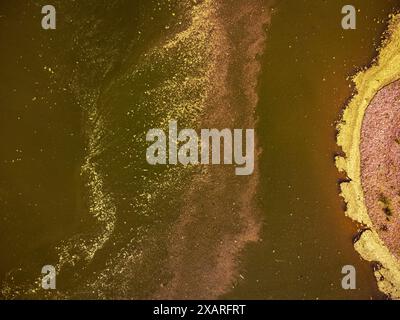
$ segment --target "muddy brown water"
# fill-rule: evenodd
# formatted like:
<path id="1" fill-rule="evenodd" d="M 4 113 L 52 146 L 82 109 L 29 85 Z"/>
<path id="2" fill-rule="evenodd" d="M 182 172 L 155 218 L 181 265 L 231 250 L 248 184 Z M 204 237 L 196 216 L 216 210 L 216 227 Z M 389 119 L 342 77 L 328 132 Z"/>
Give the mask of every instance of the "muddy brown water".
<path id="1" fill-rule="evenodd" d="M 333 159 L 337 149 L 335 143 L 335 124 L 346 101 L 352 94 L 351 82 L 345 79 L 370 63 L 375 56 L 388 15 L 398 7 L 397 1 L 352 1 L 358 11 L 357 30 L 347 31 L 341 30 L 341 7 L 347 4 L 343 1 L 282 1 L 277 4 L 269 32 L 268 46 L 264 58 L 264 71 L 260 86 L 261 99 L 258 110 L 259 118 L 259 133 L 264 151 L 261 163 L 262 186 L 259 196 L 265 219 L 262 242 L 251 247 L 246 256 L 244 278 L 228 297 L 242 298 L 299 299 L 384 299 L 383 295 L 378 291 L 370 263 L 363 261 L 353 249 L 352 238 L 357 232 L 357 226 L 344 216 L 343 202 L 338 196 L 338 182 L 341 178 L 334 165 Z M 344 265 L 355 265 L 357 272 L 357 290 L 346 291 L 341 288 L 341 270 Z"/>
<path id="2" fill-rule="evenodd" d="M 341 8 L 348 3 L 344 1 L 283 0 L 276 2 L 271 24 L 267 33 L 267 47 L 262 59 L 263 69 L 259 85 L 258 125 L 256 129 L 263 152 L 260 162 L 260 184 L 257 199 L 264 220 L 260 241 L 249 245 L 239 258 L 240 274 L 233 286 L 222 298 L 264 299 L 384 299 L 383 295 L 378 291 L 370 263 L 363 261 L 353 248 L 352 241 L 358 227 L 344 216 L 344 206 L 339 194 L 338 181 L 342 178 L 335 168 L 333 158 L 338 151 L 335 142 L 335 124 L 346 101 L 352 94 L 351 82 L 346 78 L 371 62 L 380 43 L 389 13 L 395 11 L 399 1 L 352 1 L 358 10 L 357 29 L 345 31 L 341 28 Z M 110 82 L 109 96 L 100 98 L 121 107 L 121 114 L 111 117 L 109 128 L 127 128 L 127 120 L 120 115 L 127 113 L 129 102 L 128 93 L 135 90 L 143 90 L 142 85 L 125 83 L 121 92 L 114 91 L 109 78 L 123 74 L 121 66 L 129 65 L 127 56 L 139 56 L 164 36 L 172 12 L 179 13 L 180 7 L 171 1 L 160 5 L 157 1 L 118 1 L 81 5 L 63 5 L 59 2 L 60 25 L 69 26 L 66 35 L 43 33 L 39 23 L 42 2 L 0 1 L 1 72 L 0 91 L 0 277 L 4 294 L 10 289 L 16 297 L 33 297 L 27 293 L 30 281 L 40 274 L 40 266 L 59 261 L 54 248 L 63 241 L 89 234 L 95 236 L 108 229 L 106 225 L 96 225 L 84 213 L 87 202 L 80 173 L 87 149 L 84 114 L 89 108 L 83 104 L 90 100 L 96 89 Z M 119 157 L 107 152 L 99 170 L 108 171 L 115 182 L 107 184 L 103 195 L 112 194 L 120 209 L 115 225 L 117 231 L 89 263 L 77 259 L 77 269 L 68 266 L 58 282 L 73 298 L 92 297 L 120 297 L 131 291 L 111 286 L 113 277 L 136 292 L 126 296 L 143 298 L 154 289 L 155 283 L 168 280 L 169 274 L 162 274 L 163 236 L 145 237 L 146 233 L 166 232 L 161 224 L 174 222 L 174 201 L 181 193 L 173 191 L 149 212 L 160 212 L 154 217 L 144 210 L 133 217 L 130 212 L 129 196 L 150 192 L 142 186 L 147 181 L 170 178 L 139 161 L 136 168 L 128 173 L 121 168 L 129 167 L 131 159 L 124 154 L 126 144 L 134 135 L 123 134 L 123 140 L 104 140 Z M 135 258 L 139 253 L 135 251 L 135 242 L 150 247 L 151 254 L 143 259 L 145 268 L 158 275 L 159 279 L 145 278 L 138 281 L 118 275 L 120 270 L 127 270 L 121 261 Z M 342 266 L 355 265 L 357 272 L 357 290 L 345 291 L 341 288 Z M 85 23 L 96 21 L 96 15 L 103 17 L 98 29 L 93 29 L 93 37 L 79 39 L 79 31 Z M 153 121 L 152 115 L 137 113 L 136 127 L 139 134 Z M 84 292 L 74 289 L 81 276 L 93 284 Z M 155 71 L 143 68 L 149 82 L 162 76 Z M 64 40 L 74 44 L 68 33 L 75 35 L 76 47 L 63 48 Z M 80 80 L 83 90 L 73 87 L 68 79 Z M 97 65 L 81 59 L 82 51 L 96 61 Z M 109 65 L 100 58 L 102 52 L 109 52 Z M 61 79 L 52 75 L 53 70 L 66 73 Z M 77 79 L 76 73 L 88 74 L 87 78 Z M 75 256 L 86 257 L 81 251 L 77 247 Z M 127 38 L 136 40 L 129 46 L 124 42 Z M 113 274 L 102 283 L 105 274 Z M 137 274 L 145 270 L 128 270 Z M 95 41 L 98 35 L 101 46 Z M 99 77 L 106 72 L 108 77 Z M 114 135 L 122 133 L 116 129 Z M 87 46 L 82 45 L 89 38 Z"/>

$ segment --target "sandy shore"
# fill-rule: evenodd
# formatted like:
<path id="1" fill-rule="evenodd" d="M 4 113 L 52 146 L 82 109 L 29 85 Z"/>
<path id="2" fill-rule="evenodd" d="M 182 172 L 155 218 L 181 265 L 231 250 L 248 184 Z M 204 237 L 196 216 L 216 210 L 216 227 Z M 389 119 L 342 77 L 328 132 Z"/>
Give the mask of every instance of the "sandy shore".
<path id="1" fill-rule="evenodd" d="M 387 39 L 383 44 L 377 59 L 372 66 L 356 75 L 353 80 L 356 86 L 356 94 L 345 109 L 342 120 L 338 127 L 339 134 L 337 138 L 338 144 L 344 151 L 346 157 L 337 157 L 336 164 L 339 169 L 347 174 L 349 181 L 341 184 L 342 195 L 348 205 L 346 213 L 349 217 L 363 225 L 363 229 L 355 243 L 355 248 L 363 258 L 374 263 L 374 270 L 380 290 L 392 298 L 400 299 L 400 263 L 399 259 L 400 237 L 398 232 L 399 226 L 399 197 L 398 182 L 400 178 L 398 167 L 400 157 L 398 140 L 399 134 L 400 107 L 399 103 L 400 75 L 400 16 L 393 16 L 390 25 Z"/>

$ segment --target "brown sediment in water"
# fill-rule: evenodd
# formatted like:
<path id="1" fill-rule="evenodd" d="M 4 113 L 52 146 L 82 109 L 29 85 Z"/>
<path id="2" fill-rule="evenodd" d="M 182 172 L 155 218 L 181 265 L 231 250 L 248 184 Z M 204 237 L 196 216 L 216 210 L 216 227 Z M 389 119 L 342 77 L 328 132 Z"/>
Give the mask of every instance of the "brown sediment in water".
<path id="1" fill-rule="evenodd" d="M 180 218 L 172 230 L 169 242 L 169 265 L 172 276 L 171 280 L 156 293 L 155 298 L 180 299 L 188 298 L 195 299 L 210 299 L 219 297 L 233 287 L 239 275 L 238 256 L 246 244 L 259 239 L 260 219 L 257 210 L 255 198 L 259 179 L 258 164 L 259 149 L 256 140 L 255 157 L 255 170 L 252 176 L 236 176 L 232 166 L 209 166 L 202 168 L 202 173 L 193 179 L 183 196 L 184 204 L 180 211 Z M 260 0 L 239 0 L 220 3 L 212 2 L 209 7 L 208 21 L 214 25 L 210 41 L 215 59 L 215 64 L 209 75 L 211 85 L 208 90 L 204 113 L 199 128 L 256 128 L 255 109 L 258 101 L 257 86 L 261 65 L 258 59 L 263 52 L 266 38 L 265 28 L 269 20 L 269 8 Z"/>
<path id="2" fill-rule="evenodd" d="M 349 180 L 341 184 L 342 195 L 347 204 L 346 215 L 363 225 L 364 230 L 355 241 L 355 248 L 365 260 L 373 262 L 375 275 L 377 280 L 379 289 L 390 297 L 400 299 L 400 265 L 399 254 L 398 215 L 399 205 L 395 202 L 399 201 L 398 189 L 399 173 L 396 167 L 399 157 L 397 141 L 399 117 L 400 41 L 400 15 L 392 15 L 388 35 L 379 52 L 378 58 L 371 67 L 357 74 L 353 80 L 356 86 L 356 93 L 345 109 L 342 120 L 338 127 L 339 133 L 337 139 L 338 145 L 343 149 L 345 156 L 336 157 L 336 164 L 339 170 L 343 171 L 348 175 Z"/>

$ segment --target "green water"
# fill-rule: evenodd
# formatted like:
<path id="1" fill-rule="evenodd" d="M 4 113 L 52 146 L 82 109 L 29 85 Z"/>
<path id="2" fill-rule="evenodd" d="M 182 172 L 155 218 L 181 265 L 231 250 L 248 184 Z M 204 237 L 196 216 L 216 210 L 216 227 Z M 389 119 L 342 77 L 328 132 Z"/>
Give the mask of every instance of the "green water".
<path id="1" fill-rule="evenodd" d="M 54 2 L 59 17 L 57 30 L 45 32 L 40 27 L 40 10 L 44 3 L 19 1 L 15 3 L 1 3 L 4 14 L 1 38 L 8 43 L 2 52 L 1 119 L 2 161 L 1 166 L 1 209 L 3 220 L 1 227 L 1 277 L 5 297 L 27 298 L 47 296 L 45 292 L 38 292 L 34 280 L 40 276 L 41 265 L 50 264 L 61 270 L 58 278 L 60 297 L 145 298 L 168 276 L 162 276 L 165 253 L 165 233 L 171 219 L 176 219 L 176 197 L 185 179 L 185 170 L 172 168 L 150 169 L 145 160 L 145 134 L 148 128 L 156 127 L 168 116 L 159 109 L 161 101 L 170 102 L 173 111 L 173 95 L 162 84 L 176 71 L 183 79 L 189 72 L 184 64 L 175 63 L 175 52 L 171 51 L 166 58 L 152 49 L 169 34 L 165 26 L 186 25 L 186 18 L 183 13 L 171 22 L 173 10 L 182 10 L 177 2 L 121 1 L 93 1 L 82 3 Z M 174 117 L 186 125 L 192 113 Z M 193 104 L 199 99 L 197 93 L 187 94 Z"/>
<path id="2" fill-rule="evenodd" d="M 196 126 L 202 110 L 192 106 L 201 105 L 209 62 L 208 49 L 199 41 L 188 41 L 166 50 L 161 48 L 173 35 L 191 26 L 188 15 L 194 3 L 184 1 L 53 1 L 58 15 L 57 30 L 44 32 L 40 25 L 42 1 L 0 1 L 0 71 L 0 264 L 1 298 L 149 298 L 172 278 L 168 265 L 168 240 L 179 215 L 183 191 L 197 169 L 173 167 L 150 167 L 145 160 L 145 133 L 149 128 L 162 127 L 167 119 L 175 118 L 184 126 Z M 258 124 L 257 131 L 262 149 L 260 186 L 257 196 L 264 222 L 260 241 L 249 246 L 238 259 L 241 276 L 223 298 L 267 299 L 280 298 L 383 298 L 377 289 L 370 265 L 360 259 L 351 244 L 358 227 L 344 217 L 343 203 L 338 194 L 338 174 L 333 162 L 335 152 L 335 122 L 352 91 L 346 78 L 373 59 L 389 13 L 393 12 L 396 1 L 353 1 L 359 10 L 357 31 L 343 31 L 340 26 L 342 1 L 309 1 L 277 1 L 267 38 L 259 89 Z M 57 293 L 43 292 L 36 283 L 42 266 L 50 263 L 61 270 L 57 278 Z M 342 265 L 353 264 L 357 269 L 357 291 L 345 291 L 340 287 Z M 207 198 L 198 197 L 199 206 L 208 202 Z M 206 213 L 199 226 L 207 226 Z M 190 36 L 201 37 L 194 31 Z"/>

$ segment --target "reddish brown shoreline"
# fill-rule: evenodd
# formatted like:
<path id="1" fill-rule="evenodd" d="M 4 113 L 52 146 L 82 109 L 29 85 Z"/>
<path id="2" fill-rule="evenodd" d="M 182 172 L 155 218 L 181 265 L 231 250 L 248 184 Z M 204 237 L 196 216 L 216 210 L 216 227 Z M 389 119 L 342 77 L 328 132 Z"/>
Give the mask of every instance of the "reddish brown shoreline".
<path id="1" fill-rule="evenodd" d="M 364 259 L 375 264 L 374 273 L 380 290 L 392 298 L 400 300 L 400 275 L 399 252 L 400 245 L 399 228 L 399 208 L 400 192 L 398 183 L 400 176 L 398 166 L 400 157 L 399 150 L 399 139 L 400 105 L 399 101 L 400 77 L 400 15 L 389 15 L 391 19 L 386 37 L 379 50 L 379 54 L 373 65 L 357 74 L 353 79 L 356 87 L 356 93 L 353 97 L 344 111 L 342 121 L 338 126 L 337 144 L 343 149 L 344 155 L 336 157 L 336 165 L 339 170 L 345 172 L 349 179 L 341 184 L 341 194 L 347 204 L 346 215 L 364 226 L 364 231 L 357 238 L 354 245 L 356 249 Z"/>
<path id="2" fill-rule="evenodd" d="M 361 155 L 361 178 L 367 210 L 370 217 L 379 235 L 394 256 L 400 258 L 400 81 L 396 81 L 380 90 L 376 95 L 366 110 L 362 126 L 361 133 L 360 153 Z"/>

